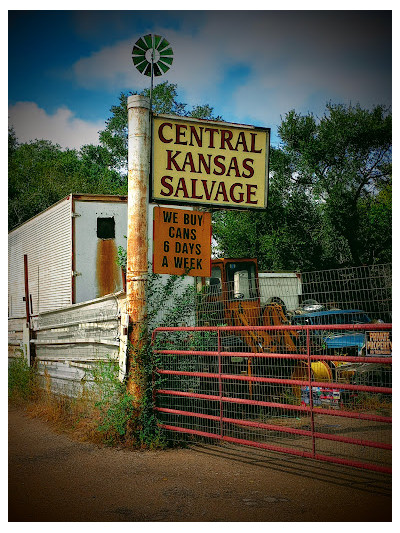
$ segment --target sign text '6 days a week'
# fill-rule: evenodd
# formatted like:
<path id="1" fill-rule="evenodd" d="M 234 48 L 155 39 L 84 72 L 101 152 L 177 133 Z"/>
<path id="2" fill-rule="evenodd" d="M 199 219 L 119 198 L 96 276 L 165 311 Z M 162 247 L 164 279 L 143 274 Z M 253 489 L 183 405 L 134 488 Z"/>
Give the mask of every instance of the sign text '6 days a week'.
<path id="1" fill-rule="evenodd" d="M 153 245 L 153 272 L 160 274 L 202 276 L 210 276 L 211 264 L 211 213 L 207 212 L 172 209 L 164 207 L 154 207 Z"/>

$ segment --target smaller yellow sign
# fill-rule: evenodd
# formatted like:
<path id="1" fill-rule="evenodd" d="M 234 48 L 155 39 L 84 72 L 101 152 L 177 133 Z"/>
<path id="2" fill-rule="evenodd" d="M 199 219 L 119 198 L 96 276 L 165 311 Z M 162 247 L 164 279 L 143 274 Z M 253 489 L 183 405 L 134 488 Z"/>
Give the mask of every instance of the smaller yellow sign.
<path id="1" fill-rule="evenodd" d="M 375 355 L 382 356 L 388 356 L 392 355 L 392 344 L 391 331 L 368 331 L 366 337 L 366 355 L 371 356 Z"/>
<path id="2" fill-rule="evenodd" d="M 161 207 L 154 207 L 153 241 L 153 272 L 159 274 L 182 275 L 210 277 L 211 273 L 211 212 L 194 211 Z"/>

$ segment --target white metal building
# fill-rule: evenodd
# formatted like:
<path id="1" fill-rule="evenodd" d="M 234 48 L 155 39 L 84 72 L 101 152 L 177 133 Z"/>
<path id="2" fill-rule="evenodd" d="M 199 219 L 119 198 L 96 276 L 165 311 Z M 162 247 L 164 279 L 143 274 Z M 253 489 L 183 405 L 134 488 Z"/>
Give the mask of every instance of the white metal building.
<path id="1" fill-rule="evenodd" d="M 94 361 L 111 358 L 119 361 L 120 379 L 125 377 L 128 317 L 126 313 L 126 299 L 122 281 L 122 273 L 116 262 L 118 247 L 126 248 L 127 222 L 127 196 L 71 194 L 10 232 L 8 247 L 8 306 L 9 310 L 8 331 L 8 355 L 10 361 L 22 353 L 30 361 L 30 347 L 34 346 L 35 359 L 40 375 L 49 374 L 52 390 L 73 395 L 80 390 L 82 377 Z M 148 217 L 148 261 L 152 261 L 153 214 L 154 204 L 149 204 Z M 24 259 L 27 255 L 29 292 L 31 303 L 29 324 L 26 319 Z M 187 277 L 184 286 L 193 284 L 195 278 Z"/>
<path id="2" fill-rule="evenodd" d="M 127 196 L 71 194 L 10 232 L 8 246 L 8 309 L 10 318 L 25 317 L 24 255 L 27 255 L 29 292 L 32 304 L 31 314 L 36 315 L 48 311 L 62 308 L 69 305 L 94 299 L 123 289 L 121 271 L 116 262 L 118 246 L 126 247 L 127 217 Z"/>

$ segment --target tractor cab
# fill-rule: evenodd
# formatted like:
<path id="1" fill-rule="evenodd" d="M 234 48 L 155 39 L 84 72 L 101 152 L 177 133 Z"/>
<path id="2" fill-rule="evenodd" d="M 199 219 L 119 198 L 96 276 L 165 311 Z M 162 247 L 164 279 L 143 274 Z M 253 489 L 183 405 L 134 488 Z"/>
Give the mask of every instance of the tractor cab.
<path id="1" fill-rule="evenodd" d="M 262 308 L 260 300 L 257 259 L 212 259 L 211 278 L 200 278 L 198 288 L 201 293 L 201 300 L 202 304 L 199 308 L 198 324 L 203 325 L 253 326 L 272 325 L 282 325 L 288 322 L 279 305 L 273 303 Z M 291 336 L 288 332 L 275 332 L 273 337 L 266 331 L 255 331 L 250 328 L 238 333 L 249 350 L 255 352 L 261 352 L 267 350 L 274 351 L 282 344 L 287 345 L 287 350 L 294 351 L 295 345 Z"/>
<path id="2" fill-rule="evenodd" d="M 249 300 L 259 299 L 257 262 L 256 259 L 212 259 L 211 278 L 202 278 L 206 287 L 206 292 L 217 295 L 224 300 L 229 301 L 242 299 Z"/>

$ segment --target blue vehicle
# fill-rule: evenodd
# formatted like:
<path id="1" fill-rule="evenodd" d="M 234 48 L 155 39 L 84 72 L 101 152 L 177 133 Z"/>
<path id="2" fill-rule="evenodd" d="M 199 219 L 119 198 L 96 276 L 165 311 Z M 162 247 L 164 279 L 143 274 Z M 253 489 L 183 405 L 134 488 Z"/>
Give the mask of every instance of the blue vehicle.
<path id="1" fill-rule="evenodd" d="M 371 320 L 365 312 L 361 310 L 341 310 L 321 311 L 305 313 L 293 316 L 291 323 L 294 325 L 340 325 L 370 324 Z M 365 336 L 364 332 L 341 331 L 317 330 L 312 332 L 313 345 L 317 344 L 322 348 L 339 353 L 350 352 L 360 355 L 365 345 Z"/>
<path id="2" fill-rule="evenodd" d="M 310 331 L 310 348 L 312 354 L 317 355 L 357 356 L 361 354 L 365 346 L 365 333 L 361 331 L 319 329 Z M 351 309 L 339 310 L 321 310 L 322 305 L 303 306 L 308 311 L 292 316 L 291 325 L 343 325 L 370 324 L 371 320 L 364 311 Z M 352 380 L 354 373 L 354 362 L 350 367 L 344 361 L 312 361 L 311 366 L 313 378 L 317 381 L 348 381 Z M 306 362 L 301 362 L 295 368 L 292 375 L 292 379 L 305 379 L 307 375 Z M 300 350 L 306 351 L 306 332 L 303 330 L 298 332 L 297 343 Z M 295 394 L 299 395 L 299 387 L 293 389 Z"/>

